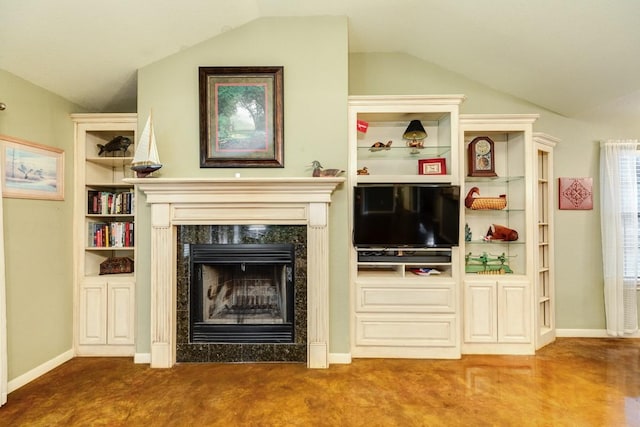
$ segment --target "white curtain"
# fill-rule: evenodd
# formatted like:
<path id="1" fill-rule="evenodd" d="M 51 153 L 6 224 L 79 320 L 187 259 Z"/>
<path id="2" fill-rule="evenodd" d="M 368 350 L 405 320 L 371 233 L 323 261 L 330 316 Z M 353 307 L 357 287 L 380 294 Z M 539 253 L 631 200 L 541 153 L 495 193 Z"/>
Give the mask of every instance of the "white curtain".
<path id="1" fill-rule="evenodd" d="M 3 205 L 2 190 L 0 185 L 0 406 L 4 405 L 7 401 L 8 389 L 7 334 L 6 311 L 5 267 L 4 243 L 3 220 Z M 4 172 L 2 167 L 0 167 L 0 175 Z"/>
<path id="2" fill-rule="evenodd" d="M 638 140 L 610 140 L 601 143 L 600 172 L 601 222 L 606 324 L 608 335 L 622 336 L 638 331 L 637 308 L 637 292 L 639 255 L 638 228 L 638 197 L 637 182 Z"/>
<path id="3" fill-rule="evenodd" d="M 6 312 L 5 268 L 4 243 L 3 220 L 3 205 L 2 190 L 0 185 L 0 407 L 7 402 L 8 390 L 7 335 Z M 0 167 L 0 176 L 3 172 L 3 167 Z"/>

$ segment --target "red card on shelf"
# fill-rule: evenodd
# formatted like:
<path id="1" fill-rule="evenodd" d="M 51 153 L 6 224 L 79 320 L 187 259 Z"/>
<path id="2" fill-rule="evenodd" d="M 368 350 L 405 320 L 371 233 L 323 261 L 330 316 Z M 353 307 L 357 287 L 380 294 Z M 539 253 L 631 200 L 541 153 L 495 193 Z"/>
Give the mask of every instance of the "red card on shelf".
<path id="1" fill-rule="evenodd" d="M 369 123 L 362 120 L 357 120 L 357 130 L 360 132 L 366 133 L 368 128 Z"/>

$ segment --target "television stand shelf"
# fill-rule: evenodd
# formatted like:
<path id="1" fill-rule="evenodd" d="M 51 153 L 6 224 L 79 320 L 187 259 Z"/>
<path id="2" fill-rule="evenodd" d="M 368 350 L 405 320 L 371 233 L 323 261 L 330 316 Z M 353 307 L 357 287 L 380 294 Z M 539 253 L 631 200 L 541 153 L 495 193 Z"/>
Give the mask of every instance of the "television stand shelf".
<path id="1" fill-rule="evenodd" d="M 358 278 L 370 278 L 375 279 L 379 278 L 402 277 L 421 279 L 427 277 L 452 278 L 452 248 L 356 248 L 357 256 L 357 272 Z"/>
<path id="2" fill-rule="evenodd" d="M 389 263 L 416 263 L 439 264 L 443 263 L 450 264 L 451 260 L 451 250 L 440 250 L 426 251 L 422 249 L 414 250 L 380 250 L 358 249 L 358 262 Z"/>
<path id="3" fill-rule="evenodd" d="M 358 261 L 354 281 L 354 315 L 355 357 L 460 358 L 457 315 L 459 268 L 459 247 L 446 249 L 415 248 L 389 249 L 357 248 Z M 376 261 L 363 261 L 371 259 Z"/>

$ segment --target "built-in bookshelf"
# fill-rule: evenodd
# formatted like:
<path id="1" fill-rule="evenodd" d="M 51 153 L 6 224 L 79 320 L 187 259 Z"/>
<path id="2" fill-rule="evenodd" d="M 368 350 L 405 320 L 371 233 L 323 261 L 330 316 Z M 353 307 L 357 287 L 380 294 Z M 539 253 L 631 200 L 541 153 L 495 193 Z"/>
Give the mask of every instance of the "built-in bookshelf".
<path id="1" fill-rule="evenodd" d="M 133 176 L 130 166 L 135 148 L 137 121 L 137 114 L 73 114 L 72 119 L 75 126 L 75 203 L 74 212 L 75 272 L 75 297 L 74 336 L 76 353 L 81 356 L 110 355 L 132 355 L 134 350 L 135 240 L 135 224 L 136 216 L 134 187 L 122 180 Z"/>

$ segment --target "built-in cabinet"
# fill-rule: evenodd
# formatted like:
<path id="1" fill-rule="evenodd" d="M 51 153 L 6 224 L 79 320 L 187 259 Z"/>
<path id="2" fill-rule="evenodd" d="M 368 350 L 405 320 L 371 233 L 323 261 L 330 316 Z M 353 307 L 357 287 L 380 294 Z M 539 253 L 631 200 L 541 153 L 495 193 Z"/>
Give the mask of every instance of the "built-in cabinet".
<path id="1" fill-rule="evenodd" d="M 529 354 L 555 340 L 553 270 L 553 148 L 557 140 L 545 134 L 534 134 L 533 126 L 538 116 L 528 114 L 486 115 L 458 115 L 464 96 L 425 96 L 357 96 L 349 98 L 349 188 L 351 228 L 354 216 L 353 194 L 355 186 L 376 183 L 447 183 L 460 186 L 460 245 L 449 249 L 411 249 L 408 257 L 406 248 L 364 248 L 352 246 L 350 261 L 351 315 L 351 351 L 353 357 L 404 357 L 455 358 L 465 353 L 506 354 Z M 491 173 L 471 173 L 469 144 L 479 138 L 491 140 Z M 410 122 L 417 119 L 422 122 L 428 136 L 417 148 L 402 136 Z M 491 208 L 464 203 L 467 195 L 472 198 L 488 198 Z M 438 274 L 415 274 L 435 267 Z M 503 206 L 492 203 L 507 199 Z"/>
<path id="2" fill-rule="evenodd" d="M 351 351 L 353 357 L 373 357 L 460 358 L 460 307 L 459 282 L 461 277 L 459 248 L 425 249 L 394 247 L 375 247 L 357 248 L 352 246 L 350 257 L 351 297 L 353 302 L 351 310 L 351 326 L 352 330 Z M 458 155 L 458 111 L 464 96 L 355 96 L 349 98 L 349 199 L 353 200 L 354 186 L 366 184 L 415 183 L 455 183 L 459 182 Z M 403 137 L 412 120 L 419 120 L 428 136 L 419 142 Z M 434 268 L 439 274 L 423 274 Z M 348 216 L 353 220 L 353 202 Z"/>
<path id="3" fill-rule="evenodd" d="M 465 200 L 463 215 L 466 233 L 463 245 L 465 256 L 465 271 L 463 283 L 464 327 L 462 353 L 531 354 L 535 353 L 536 305 L 534 288 L 536 265 L 536 195 L 537 189 L 534 184 L 536 167 L 536 151 L 533 140 L 533 125 L 538 115 L 460 115 L 461 162 L 467 166 L 463 177 Z M 494 176 L 483 176 L 472 170 L 473 154 L 468 145 L 478 138 L 488 138 L 492 143 Z M 496 198 L 501 198 L 507 203 L 492 205 Z"/>
<path id="4" fill-rule="evenodd" d="M 515 278 L 506 278 L 497 280 L 465 279 L 464 284 L 464 332 L 465 352 L 494 353 L 498 347 L 492 346 L 480 346 L 472 347 L 468 343 L 493 344 L 527 344 L 532 342 L 530 285 L 528 281 Z M 503 350 L 509 353 L 518 353 L 517 349 Z"/>
<path id="5" fill-rule="evenodd" d="M 88 279 L 81 282 L 79 292 L 79 323 L 78 346 L 103 346 L 107 345 L 130 346 L 134 344 L 134 299 L 135 285 L 134 281 L 110 280 L 94 280 Z"/>
<path id="6" fill-rule="evenodd" d="M 80 356 L 110 355 L 127 356 L 133 355 L 135 339 L 135 230 L 135 194 L 133 186 L 121 180 L 134 176 L 129 169 L 135 148 L 137 121 L 137 114 L 72 114 L 75 130 L 74 223 L 74 343 L 76 354 Z"/>

